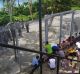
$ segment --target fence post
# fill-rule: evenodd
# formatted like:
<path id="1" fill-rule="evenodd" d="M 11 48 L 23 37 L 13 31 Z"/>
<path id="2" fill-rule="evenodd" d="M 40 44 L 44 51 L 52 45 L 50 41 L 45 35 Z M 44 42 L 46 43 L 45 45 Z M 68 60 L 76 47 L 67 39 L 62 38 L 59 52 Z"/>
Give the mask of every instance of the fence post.
<path id="1" fill-rule="evenodd" d="M 60 15 L 60 34 L 59 41 L 59 45 L 61 43 L 62 33 L 62 23 L 63 15 Z"/>
<path id="2" fill-rule="evenodd" d="M 48 41 L 48 19 L 45 19 L 45 36 L 45 42 Z M 46 18 L 48 16 L 44 17 Z"/>
<path id="3" fill-rule="evenodd" d="M 79 74 L 80 74 L 80 66 L 79 68 Z"/>
<path id="4" fill-rule="evenodd" d="M 59 65 L 60 59 L 58 55 L 57 60 L 57 73 L 55 74 L 59 74 Z"/>
<path id="5" fill-rule="evenodd" d="M 74 11 L 72 14 L 71 26 L 70 33 L 70 35 L 71 37 L 74 31 L 73 30 L 74 26 L 73 28 L 74 24 L 73 25 L 74 20 Z"/>
<path id="6" fill-rule="evenodd" d="M 39 14 L 38 12 L 39 18 L 39 44 L 40 52 L 42 52 L 42 0 L 39 0 Z M 40 74 L 42 74 L 42 53 L 40 53 L 40 58 L 41 62 L 40 69 Z"/>

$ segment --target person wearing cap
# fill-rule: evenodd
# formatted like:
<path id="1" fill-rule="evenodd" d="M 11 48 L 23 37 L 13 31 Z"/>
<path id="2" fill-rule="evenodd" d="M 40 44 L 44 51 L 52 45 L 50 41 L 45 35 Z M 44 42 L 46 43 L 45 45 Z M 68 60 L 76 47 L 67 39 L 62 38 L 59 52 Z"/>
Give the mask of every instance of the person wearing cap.
<path id="1" fill-rule="evenodd" d="M 59 48 L 58 44 L 54 43 L 52 43 L 51 46 L 54 54 L 57 54 L 58 50 L 59 52 Z"/>
<path id="2" fill-rule="evenodd" d="M 75 48 L 74 47 L 70 47 L 72 48 L 68 49 L 68 55 L 69 53 L 68 58 L 69 59 L 70 59 L 69 67 L 70 65 L 72 68 L 72 74 L 74 73 L 76 68 L 77 62 L 72 60 L 77 60 L 77 52 Z"/>

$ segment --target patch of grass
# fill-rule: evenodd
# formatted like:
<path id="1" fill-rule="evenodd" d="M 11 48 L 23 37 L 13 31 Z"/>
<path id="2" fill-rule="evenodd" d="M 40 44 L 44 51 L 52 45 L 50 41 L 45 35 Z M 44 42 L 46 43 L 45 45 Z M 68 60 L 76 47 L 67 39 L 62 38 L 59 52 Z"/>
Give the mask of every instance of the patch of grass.
<path id="1" fill-rule="evenodd" d="M 70 9 L 75 10 L 80 10 L 80 6 L 74 6 Z"/>

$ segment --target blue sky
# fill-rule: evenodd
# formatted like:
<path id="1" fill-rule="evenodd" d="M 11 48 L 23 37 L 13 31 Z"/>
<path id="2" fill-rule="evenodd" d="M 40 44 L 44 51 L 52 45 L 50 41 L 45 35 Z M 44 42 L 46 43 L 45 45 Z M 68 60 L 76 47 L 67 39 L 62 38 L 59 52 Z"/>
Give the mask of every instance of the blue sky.
<path id="1" fill-rule="evenodd" d="M 0 8 L 4 7 L 3 6 L 3 2 L 0 0 Z"/>
<path id="2" fill-rule="evenodd" d="M 3 6 L 3 2 L 4 1 L 0 0 L 0 8 L 4 7 Z M 19 0 L 19 1 L 21 5 L 23 2 L 27 2 L 29 0 Z M 32 0 L 33 2 L 38 0 Z M 18 0 L 16 0 L 16 5 L 17 3 Z"/>

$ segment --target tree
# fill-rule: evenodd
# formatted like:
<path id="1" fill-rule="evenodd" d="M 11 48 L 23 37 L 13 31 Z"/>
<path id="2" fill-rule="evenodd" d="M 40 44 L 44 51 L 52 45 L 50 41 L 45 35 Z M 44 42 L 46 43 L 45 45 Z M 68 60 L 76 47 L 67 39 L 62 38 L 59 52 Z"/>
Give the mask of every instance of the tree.
<path id="1" fill-rule="evenodd" d="M 6 12 L 0 11 L 0 26 L 5 25 L 9 22 L 9 16 Z"/>
<path id="2" fill-rule="evenodd" d="M 48 9 L 46 8 L 50 7 L 50 4 L 48 4 L 48 0 L 43 0 L 42 3 L 42 9 L 43 15 L 46 14 L 48 14 Z"/>
<path id="3" fill-rule="evenodd" d="M 80 6 L 80 0 L 72 0 L 72 6 Z"/>
<path id="4" fill-rule="evenodd" d="M 3 3 L 4 1 L 5 12 L 9 13 L 10 17 L 10 21 L 12 21 L 12 17 L 13 11 L 12 13 L 13 9 L 13 6 L 15 2 L 15 0 L 4 0 Z"/>
<path id="5" fill-rule="evenodd" d="M 59 12 L 66 11 L 71 9 L 71 0 L 43 0 L 42 2 L 42 6 L 43 14 L 49 14 Z"/>
<path id="6" fill-rule="evenodd" d="M 33 3 L 32 6 L 32 11 L 33 13 L 38 12 L 38 5 L 39 3 L 37 1 Z"/>
<path id="7" fill-rule="evenodd" d="M 29 7 L 28 2 L 24 2 L 23 5 L 24 6 L 23 11 L 23 15 L 30 15 Z"/>
<path id="8" fill-rule="evenodd" d="M 59 8 L 59 12 L 64 11 L 71 10 L 71 0 L 60 0 L 58 10 Z"/>
<path id="9" fill-rule="evenodd" d="M 32 10 L 32 0 L 28 0 L 29 8 L 30 14 L 32 18 L 33 21 Z"/>

